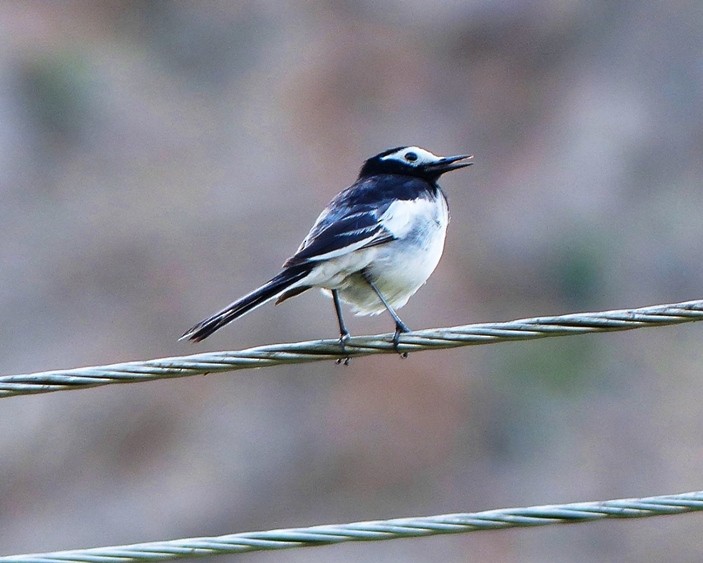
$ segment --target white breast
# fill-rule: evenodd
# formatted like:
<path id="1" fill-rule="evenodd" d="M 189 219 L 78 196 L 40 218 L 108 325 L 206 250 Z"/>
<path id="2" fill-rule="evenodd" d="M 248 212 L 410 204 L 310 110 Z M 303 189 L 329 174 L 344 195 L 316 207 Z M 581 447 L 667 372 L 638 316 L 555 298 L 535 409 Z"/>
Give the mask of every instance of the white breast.
<path id="1" fill-rule="evenodd" d="M 399 308 L 406 304 L 408 300 L 426 281 L 436 267 L 443 252 L 446 230 L 449 219 L 446 201 L 442 194 L 433 200 L 420 199 L 394 202 L 384 215 L 382 220 L 387 229 L 393 233 L 397 240 L 368 249 L 371 253 L 364 255 L 367 270 L 386 299 L 394 308 Z M 340 286 L 340 297 L 352 306 L 358 314 L 378 314 L 385 310 L 375 294 L 364 280 L 357 274 L 348 277 Z"/>

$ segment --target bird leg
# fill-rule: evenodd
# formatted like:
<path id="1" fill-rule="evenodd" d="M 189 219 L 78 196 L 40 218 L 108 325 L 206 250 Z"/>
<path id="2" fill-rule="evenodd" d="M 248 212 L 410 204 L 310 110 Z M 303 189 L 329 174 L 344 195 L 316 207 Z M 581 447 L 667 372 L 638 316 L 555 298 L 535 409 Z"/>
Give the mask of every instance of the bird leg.
<path id="1" fill-rule="evenodd" d="M 343 320 L 341 305 L 337 289 L 331 290 L 335 309 L 339 325 L 340 337 L 339 341 L 343 354 L 345 351 L 345 343 L 350 339 L 350 334 Z M 336 360 L 338 364 L 342 363 L 345 365 L 349 365 L 350 361 L 350 356 L 345 358 Z"/>
<path id="2" fill-rule="evenodd" d="M 407 333 L 412 331 L 400 318 L 395 311 L 387 301 L 374 282 L 371 278 L 367 271 L 363 270 L 361 274 L 364 280 L 366 281 L 376 294 L 389 313 L 392 317 L 395 323 L 395 330 L 393 338 L 393 344 L 396 352 L 400 353 L 402 358 L 407 358 L 407 352 L 399 352 L 398 347 L 401 333 Z"/>

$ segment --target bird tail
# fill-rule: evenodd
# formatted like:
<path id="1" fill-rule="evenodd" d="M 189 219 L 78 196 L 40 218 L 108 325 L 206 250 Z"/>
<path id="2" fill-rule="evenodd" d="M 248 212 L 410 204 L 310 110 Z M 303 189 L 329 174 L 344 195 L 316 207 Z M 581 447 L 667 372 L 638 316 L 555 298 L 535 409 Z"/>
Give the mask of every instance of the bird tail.
<path id="1" fill-rule="evenodd" d="M 291 289 L 292 285 L 306 277 L 310 271 L 309 267 L 303 268 L 294 268 L 286 269 L 259 288 L 242 297 L 225 308 L 197 324 L 184 333 L 180 340 L 188 339 L 194 342 L 200 342 L 225 325 L 289 290 L 289 293 L 296 294 L 310 288 L 303 286 Z"/>

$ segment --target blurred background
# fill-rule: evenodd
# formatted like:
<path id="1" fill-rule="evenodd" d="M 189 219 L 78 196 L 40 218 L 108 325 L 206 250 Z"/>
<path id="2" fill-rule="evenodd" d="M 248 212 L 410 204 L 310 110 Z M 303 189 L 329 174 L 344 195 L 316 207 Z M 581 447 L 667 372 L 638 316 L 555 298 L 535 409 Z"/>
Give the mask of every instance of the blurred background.
<path id="1" fill-rule="evenodd" d="M 267 305 L 197 346 L 177 341 L 183 330 L 268 279 L 295 249 L 326 202 L 354 180 L 362 160 L 388 147 L 415 143 L 439 154 L 474 153 L 476 166 L 444 177 L 452 215 L 445 254 L 435 274 L 401 313 L 410 327 L 425 328 L 591 310 L 633 307 L 703 298 L 703 4 L 698 0 L 662 1 L 513 0 L 352 2 L 323 0 L 308 2 L 0 2 L 0 373 L 23 373 L 336 336 L 332 303 L 313 291 L 277 307 Z M 347 369 L 330 362 L 4 400 L 0 406 L 0 555 L 298 526 L 681 492 L 703 488 L 703 326 L 688 326 L 413 354 L 404 362 L 392 355 L 354 360 Z M 248 561 L 694 561 L 703 553 L 702 515 L 363 544 L 242 556 Z M 389 318 L 348 318 L 353 335 L 391 331 Z"/>

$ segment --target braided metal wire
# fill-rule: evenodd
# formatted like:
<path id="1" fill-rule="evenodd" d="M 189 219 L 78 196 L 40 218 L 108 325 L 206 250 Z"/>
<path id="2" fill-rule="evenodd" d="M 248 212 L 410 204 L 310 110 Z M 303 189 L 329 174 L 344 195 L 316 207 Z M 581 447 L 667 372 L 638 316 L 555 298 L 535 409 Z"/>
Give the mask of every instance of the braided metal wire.
<path id="1" fill-rule="evenodd" d="M 501 509 L 472 513 L 464 513 L 408 518 L 241 533 L 215 537 L 205 537 L 68 551 L 0 557 L 0 561 L 51 563 L 70 561 L 91 563 L 163 561 L 188 557 L 200 557 L 268 550 L 318 546 L 353 541 L 383 540 L 523 527 L 585 522 L 608 518 L 637 518 L 684 513 L 703 510 L 703 491 L 642 498 Z"/>
<path id="2" fill-rule="evenodd" d="M 353 337 L 346 342 L 343 352 L 337 339 L 332 339 L 261 346 L 238 351 L 208 353 L 135 362 L 17 375 L 0 376 L 0 398 L 21 395 L 78 389 L 118 383 L 128 383 L 165 378 L 174 378 L 218 372 L 265 367 L 274 365 L 339 359 L 383 353 L 410 352 L 521 340 L 599 332 L 616 331 L 683 323 L 703 320 L 703 299 L 685 302 L 632 309 L 531 318 L 499 323 L 487 323 L 445 328 L 421 330 L 401 335 L 400 343 L 396 351 L 390 334 Z"/>

